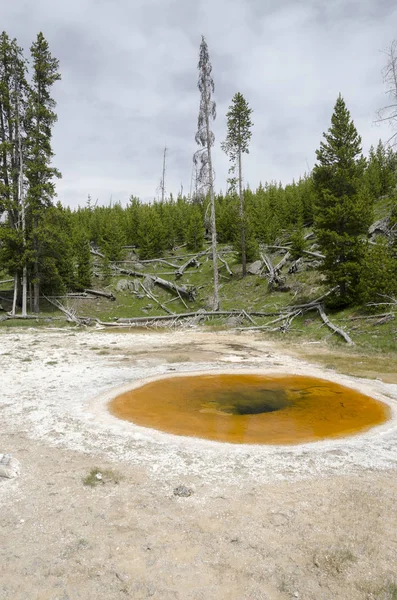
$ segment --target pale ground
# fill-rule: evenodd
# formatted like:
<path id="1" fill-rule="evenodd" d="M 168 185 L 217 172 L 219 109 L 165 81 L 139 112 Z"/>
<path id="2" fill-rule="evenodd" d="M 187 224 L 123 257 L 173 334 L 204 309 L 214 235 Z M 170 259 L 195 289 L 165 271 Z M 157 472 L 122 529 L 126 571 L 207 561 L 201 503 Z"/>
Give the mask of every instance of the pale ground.
<path id="1" fill-rule="evenodd" d="M 397 596 L 397 385 L 341 375 L 332 370 L 313 366 L 255 335 L 190 331 L 167 333 L 11 330 L 0 331 L 0 395 L 1 423 L 0 452 L 9 452 L 22 463 L 19 478 L 0 480 L 0 598 L 6 600 L 99 600 L 155 598 L 161 600 L 279 600 L 295 598 L 302 600 L 368 599 L 395 600 Z M 349 385 L 390 404 L 395 418 L 386 425 L 356 437 L 291 447 L 239 446 L 173 436 L 121 422 L 106 412 L 106 401 L 118 390 L 141 379 L 182 372 L 213 371 L 307 373 Z M 120 482 L 88 487 L 82 481 L 92 468 L 109 469 L 123 476 Z M 181 483 L 195 490 L 189 498 L 175 498 L 172 490 Z"/>

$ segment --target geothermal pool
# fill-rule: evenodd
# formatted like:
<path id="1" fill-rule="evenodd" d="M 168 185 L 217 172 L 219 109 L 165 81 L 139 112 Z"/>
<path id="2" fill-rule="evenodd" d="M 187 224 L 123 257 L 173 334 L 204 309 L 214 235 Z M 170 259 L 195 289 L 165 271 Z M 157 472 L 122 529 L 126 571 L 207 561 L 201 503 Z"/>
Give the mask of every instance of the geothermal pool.
<path id="1" fill-rule="evenodd" d="M 283 375 L 223 374 L 211 375 L 205 374 L 162 378 L 143 385 L 116 397 L 109 403 L 108 408 L 113 415 L 139 425 L 178 435 L 239 444 L 296 444 L 354 435 L 386 422 L 391 416 L 390 408 L 385 404 L 357 391 L 326 380 L 305 376 Z"/>

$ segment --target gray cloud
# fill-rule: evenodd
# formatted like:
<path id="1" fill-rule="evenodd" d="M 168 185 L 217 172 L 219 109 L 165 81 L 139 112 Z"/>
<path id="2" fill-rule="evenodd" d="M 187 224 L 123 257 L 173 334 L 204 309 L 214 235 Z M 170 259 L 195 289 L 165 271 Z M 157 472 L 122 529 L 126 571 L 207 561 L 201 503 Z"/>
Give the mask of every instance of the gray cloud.
<path id="1" fill-rule="evenodd" d="M 27 50 L 40 29 L 48 39 L 53 55 L 59 58 L 62 78 L 54 90 L 59 120 L 54 131 L 55 163 L 64 175 L 57 185 L 59 199 L 66 205 L 84 204 L 88 193 L 104 203 L 111 199 L 125 203 L 132 193 L 148 201 L 154 197 L 160 180 L 163 148 L 166 142 L 168 149 L 167 190 L 176 194 L 181 184 L 189 191 L 199 97 L 196 86 L 198 53 L 201 33 L 206 35 L 213 65 L 218 115 L 213 127 L 216 138 L 214 153 L 217 186 L 224 189 L 228 165 L 219 145 L 226 135 L 225 114 L 235 91 L 242 92 L 254 110 L 254 126 L 250 154 L 244 160 L 245 178 L 252 188 L 267 180 L 292 181 L 312 167 L 323 131 L 328 128 L 334 104 L 339 91 L 344 97 L 362 137 L 365 151 L 381 137 L 386 140 L 390 130 L 373 124 L 376 111 L 386 100 L 381 74 L 384 58 L 381 52 L 395 36 L 397 7 L 393 2 L 366 0 L 309 1 L 304 3 L 254 0 L 144 0 L 109 2 L 105 0 L 70 0 L 66 3 L 38 0 L 15 0 L 2 7 L 2 27 Z"/>

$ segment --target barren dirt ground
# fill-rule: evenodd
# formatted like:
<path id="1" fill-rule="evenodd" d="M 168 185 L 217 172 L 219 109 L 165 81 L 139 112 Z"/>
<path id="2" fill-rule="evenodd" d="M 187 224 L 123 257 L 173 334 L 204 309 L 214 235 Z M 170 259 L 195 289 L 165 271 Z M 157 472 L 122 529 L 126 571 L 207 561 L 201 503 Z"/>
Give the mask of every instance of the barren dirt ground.
<path id="1" fill-rule="evenodd" d="M 397 384 L 342 375 L 333 370 L 313 365 L 254 335 L 192 331 L 168 333 L 14 330 L 0 331 L 0 398 L 1 420 L 0 451 L 18 459 L 22 469 L 17 479 L 0 479 L 0 598 L 6 600 L 111 600 L 115 599 L 280 600 L 295 598 L 303 600 L 367 599 L 388 600 L 397 599 Z M 168 435 L 118 420 L 107 413 L 106 402 L 121 389 L 138 380 L 182 372 L 245 371 L 308 373 L 348 385 L 390 404 L 394 416 L 389 423 L 359 436 L 298 446 L 239 446 Z M 119 483 L 106 480 L 91 488 L 82 482 L 94 466 L 120 475 Z M 190 497 L 176 497 L 172 491 L 181 484 L 194 490 Z"/>

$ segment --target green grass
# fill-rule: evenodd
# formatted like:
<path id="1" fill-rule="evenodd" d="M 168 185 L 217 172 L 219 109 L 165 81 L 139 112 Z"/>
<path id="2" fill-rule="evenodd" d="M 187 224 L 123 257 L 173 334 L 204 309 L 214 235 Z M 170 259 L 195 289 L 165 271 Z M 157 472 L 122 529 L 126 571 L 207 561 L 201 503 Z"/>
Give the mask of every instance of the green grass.
<path id="1" fill-rule="evenodd" d="M 346 330 L 355 342 L 355 348 L 349 348 L 341 338 L 333 333 L 324 325 L 316 312 L 308 312 L 294 319 L 287 333 L 264 331 L 258 334 L 276 342 L 300 345 L 309 342 L 318 342 L 320 347 L 343 352 L 344 356 L 362 355 L 375 356 L 382 355 L 397 358 L 397 318 L 385 324 L 374 326 L 374 320 L 351 320 L 351 317 L 364 315 L 363 311 L 356 308 L 350 308 L 342 311 L 327 310 L 328 317 L 336 325 Z M 267 279 L 250 275 L 241 279 L 241 268 L 234 253 L 230 251 L 224 257 L 234 273 L 233 277 L 227 276 L 225 268 L 220 266 L 220 301 L 222 310 L 245 310 L 249 312 L 276 312 L 288 306 L 306 303 L 321 296 L 327 289 L 321 275 L 315 270 L 306 270 L 290 276 L 284 268 L 283 274 L 290 289 L 287 293 L 269 290 Z M 98 281 L 94 286 L 111 292 L 117 297 L 115 302 L 102 298 L 65 300 L 65 304 L 80 316 L 96 317 L 102 321 L 112 321 L 118 318 L 149 317 L 166 314 L 154 301 L 144 296 L 140 298 L 129 291 L 122 292 L 116 291 L 118 280 L 131 278 L 125 274 L 112 278 L 108 286 Z M 145 265 L 145 273 L 159 276 L 182 285 L 193 286 L 198 290 L 195 302 L 188 302 L 188 312 L 211 308 L 213 265 L 209 255 L 200 258 L 200 269 L 188 268 L 181 279 L 176 281 L 173 268 L 166 265 L 151 263 Z M 76 327 L 67 321 L 53 306 L 43 301 L 41 320 L 9 320 L 0 322 L 0 330 L 15 327 Z M 175 314 L 186 312 L 186 308 L 180 299 L 167 303 L 174 296 L 156 285 L 151 292 Z M 213 317 L 201 323 L 213 331 L 228 328 L 227 318 Z M 181 249 L 165 258 L 177 264 L 181 264 L 187 259 L 182 257 L 187 250 Z M 388 199 L 378 202 L 376 206 L 377 216 L 388 209 Z M 260 326 L 272 321 L 272 317 L 255 317 L 255 323 Z M 271 256 L 274 266 L 282 259 L 283 253 L 275 253 Z M 108 351 L 92 345 L 91 349 L 105 355 Z M 243 318 L 240 325 L 245 326 L 253 325 Z M 46 321 L 45 317 L 57 317 L 57 321 Z M 125 268 L 133 269 L 132 263 L 124 263 Z M 219 249 L 226 248 L 220 244 Z M 9 290 L 10 298 L 13 290 Z"/>
<path id="2" fill-rule="evenodd" d="M 99 485 L 104 485 L 107 483 L 119 484 L 122 478 L 120 474 L 108 469 L 101 469 L 95 466 L 82 480 L 84 485 L 90 487 L 95 487 Z"/>

